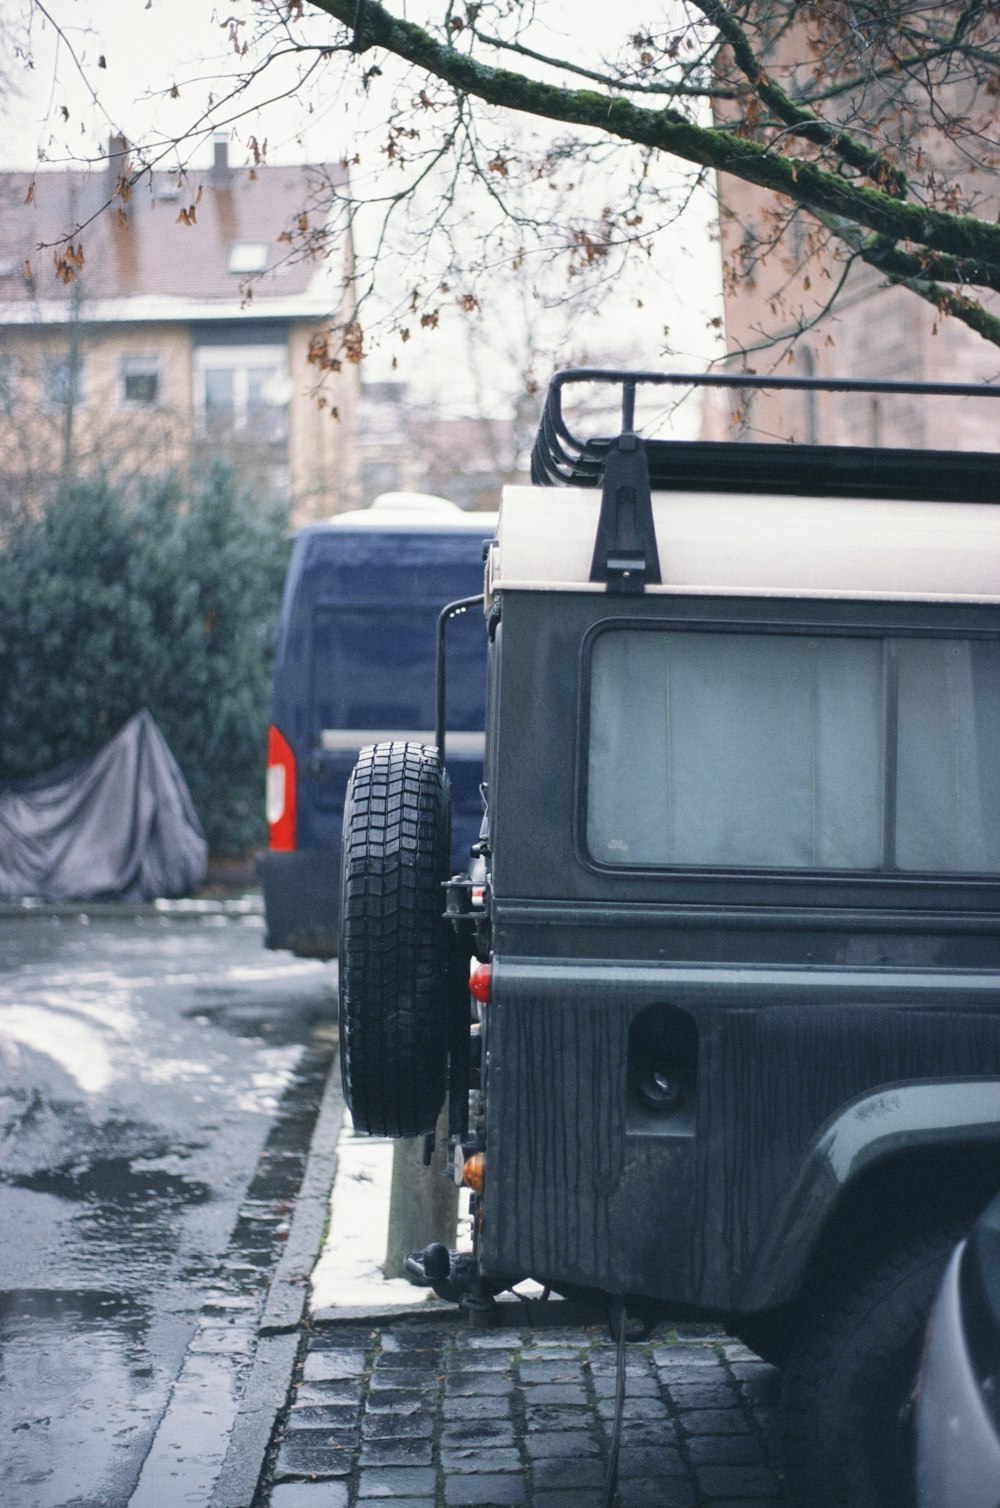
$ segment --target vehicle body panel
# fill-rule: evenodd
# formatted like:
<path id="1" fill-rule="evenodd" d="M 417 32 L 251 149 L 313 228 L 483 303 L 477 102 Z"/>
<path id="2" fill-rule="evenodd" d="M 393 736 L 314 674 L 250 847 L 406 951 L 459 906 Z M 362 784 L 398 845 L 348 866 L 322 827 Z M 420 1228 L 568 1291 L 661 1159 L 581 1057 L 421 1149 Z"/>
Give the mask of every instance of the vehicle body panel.
<path id="1" fill-rule="evenodd" d="M 994 1146 L 1000 1185 L 1000 1122 L 975 1110 L 972 1081 L 990 1076 L 991 1105 L 1000 1103 L 1000 886 L 993 874 L 620 865 L 598 862 L 587 846 L 588 647 L 596 635 L 622 627 L 733 635 L 884 636 L 937 644 L 958 636 L 994 640 L 1000 626 L 992 603 L 670 595 L 659 591 L 633 596 L 513 588 L 496 592 L 500 615 L 493 634 L 488 750 L 493 988 L 485 1013 L 488 1054 L 487 1174 L 480 1255 L 487 1274 L 529 1273 L 542 1281 L 631 1293 L 723 1313 L 767 1309 L 790 1300 L 842 1193 L 871 1163 L 948 1138 Z M 636 1094 L 637 1075 L 655 1059 L 683 1084 L 681 1107 L 666 1117 L 645 1112 Z M 643 807 L 626 763 L 620 773 L 627 799 Z M 920 1110 L 927 1080 L 939 1099 Z"/>

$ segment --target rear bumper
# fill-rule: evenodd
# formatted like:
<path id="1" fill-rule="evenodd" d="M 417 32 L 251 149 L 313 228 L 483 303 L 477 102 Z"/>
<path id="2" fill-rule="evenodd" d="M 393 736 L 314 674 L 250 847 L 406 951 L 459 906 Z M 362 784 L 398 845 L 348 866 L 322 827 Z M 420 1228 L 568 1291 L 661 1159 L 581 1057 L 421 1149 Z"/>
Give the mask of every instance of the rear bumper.
<path id="1" fill-rule="evenodd" d="M 269 851 L 258 857 L 257 866 L 262 885 L 266 927 L 265 944 L 268 948 L 288 950 L 300 957 L 327 959 L 335 957 L 338 950 L 340 890 L 340 855 L 327 850 L 281 852 Z"/>

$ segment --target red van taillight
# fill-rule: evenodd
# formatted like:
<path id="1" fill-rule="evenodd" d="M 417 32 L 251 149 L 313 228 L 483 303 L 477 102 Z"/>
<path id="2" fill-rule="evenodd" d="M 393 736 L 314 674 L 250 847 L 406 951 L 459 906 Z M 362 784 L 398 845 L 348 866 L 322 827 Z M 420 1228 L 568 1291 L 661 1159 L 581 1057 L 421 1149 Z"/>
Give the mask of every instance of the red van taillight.
<path id="1" fill-rule="evenodd" d="M 266 815 L 269 826 L 269 840 L 271 850 L 290 851 L 296 848 L 296 773 L 295 756 L 287 741 L 277 728 L 269 727 L 266 781 Z"/>

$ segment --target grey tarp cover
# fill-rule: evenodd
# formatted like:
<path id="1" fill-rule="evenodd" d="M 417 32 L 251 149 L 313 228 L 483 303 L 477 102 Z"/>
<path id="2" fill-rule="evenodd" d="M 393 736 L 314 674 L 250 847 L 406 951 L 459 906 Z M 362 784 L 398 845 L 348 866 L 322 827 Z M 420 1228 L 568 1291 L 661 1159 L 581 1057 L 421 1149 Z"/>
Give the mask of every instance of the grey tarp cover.
<path id="1" fill-rule="evenodd" d="M 205 877 L 207 844 L 181 772 L 151 714 L 145 709 L 134 716 L 92 759 L 0 794 L 0 896 L 27 896 L 54 899 L 118 898 L 132 901 L 188 894 Z"/>

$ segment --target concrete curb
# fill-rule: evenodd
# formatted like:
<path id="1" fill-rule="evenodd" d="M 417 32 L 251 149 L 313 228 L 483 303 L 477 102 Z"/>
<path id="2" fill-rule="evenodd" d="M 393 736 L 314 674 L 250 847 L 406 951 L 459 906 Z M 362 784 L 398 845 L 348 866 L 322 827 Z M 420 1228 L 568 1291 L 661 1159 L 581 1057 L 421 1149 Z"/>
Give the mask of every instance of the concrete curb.
<path id="1" fill-rule="evenodd" d="M 402 1323 L 459 1314 L 458 1306 L 435 1298 L 428 1298 L 424 1304 L 414 1305 L 388 1304 L 384 1305 L 370 1304 L 355 1306 L 329 1306 L 313 1312 L 310 1322 L 314 1328 L 324 1330 L 341 1325 Z"/>
<path id="2" fill-rule="evenodd" d="M 303 1324 L 309 1292 L 309 1278 L 320 1251 L 325 1230 L 329 1197 L 337 1166 L 336 1146 L 345 1109 L 335 1057 L 330 1071 L 310 1145 L 304 1176 L 296 1201 L 286 1246 L 272 1279 L 259 1327 L 257 1348 L 220 1473 L 210 1501 L 210 1508 L 251 1508 L 275 1425 L 289 1396 L 305 1332 Z"/>
<path id="3" fill-rule="evenodd" d="M 236 919 L 263 915 L 263 900 L 257 893 L 243 896 L 221 896 L 172 901 L 131 902 L 108 900 L 47 901 L 29 897 L 0 900 L 0 920 L 34 921 L 55 919 L 94 920 L 119 919 L 189 921 L 199 922 L 210 916 L 223 916 Z"/>

